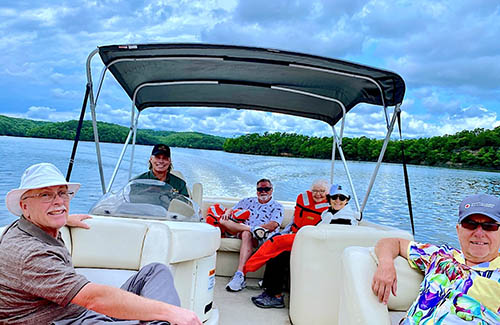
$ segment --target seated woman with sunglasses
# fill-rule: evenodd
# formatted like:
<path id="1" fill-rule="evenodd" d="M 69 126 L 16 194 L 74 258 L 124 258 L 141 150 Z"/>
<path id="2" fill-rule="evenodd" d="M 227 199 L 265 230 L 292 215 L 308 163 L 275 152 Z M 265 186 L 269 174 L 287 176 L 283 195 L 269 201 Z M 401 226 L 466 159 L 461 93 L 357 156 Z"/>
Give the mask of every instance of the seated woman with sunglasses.
<path id="1" fill-rule="evenodd" d="M 265 263 L 266 267 L 262 284 L 263 292 L 259 295 L 251 298 L 253 303 L 258 307 L 263 308 L 285 308 L 283 290 L 287 285 L 289 276 L 290 256 L 296 234 L 301 227 L 306 226 L 314 226 L 323 223 L 330 223 L 331 221 L 342 220 L 340 223 L 347 224 L 357 224 L 351 209 L 343 215 L 342 219 L 334 218 L 341 210 L 343 211 L 349 199 L 349 195 L 343 191 L 341 186 L 336 184 L 332 185 L 328 191 L 328 181 L 324 180 L 317 180 L 312 185 L 311 190 L 299 195 L 296 201 L 296 206 L 293 221 L 282 231 L 280 235 L 272 237 L 262 245 L 259 249 L 247 262 L 243 272 L 255 271 Z M 331 199 L 335 196 L 335 200 Z"/>
<path id="2" fill-rule="evenodd" d="M 327 194 L 327 199 L 330 204 L 329 209 L 323 212 L 321 216 L 321 221 L 319 224 L 337 224 L 354 225 L 352 226 L 359 225 L 355 214 L 351 208 L 347 206 L 350 199 L 350 195 L 345 191 L 344 191 L 340 185 L 334 184 L 330 189 L 329 194 Z"/>
<path id="3" fill-rule="evenodd" d="M 465 198 L 460 204 L 456 228 L 461 250 L 455 249 L 447 245 L 439 246 L 418 243 L 399 238 L 388 238 L 380 240 L 374 250 L 380 262 L 372 282 L 372 290 L 381 303 L 387 304 L 390 293 L 396 294 L 397 282 L 393 259 L 399 255 L 407 259 L 410 266 L 424 273 L 424 279 L 420 287 L 419 295 L 400 324 L 500 324 L 500 230 L 500 199 L 494 195 L 476 194 Z"/>

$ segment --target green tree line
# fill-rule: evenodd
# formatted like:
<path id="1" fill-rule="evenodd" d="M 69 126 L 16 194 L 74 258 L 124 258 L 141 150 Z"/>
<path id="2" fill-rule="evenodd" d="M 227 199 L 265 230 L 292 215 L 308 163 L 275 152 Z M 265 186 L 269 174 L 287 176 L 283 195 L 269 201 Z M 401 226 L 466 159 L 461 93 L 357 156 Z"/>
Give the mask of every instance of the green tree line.
<path id="1" fill-rule="evenodd" d="M 429 138 L 407 139 L 402 141 L 390 141 L 384 158 L 385 162 L 401 163 L 401 145 L 404 145 L 407 162 L 412 164 L 451 167 L 484 168 L 492 170 L 500 170 L 500 126 L 492 130 L 487 130 L 480 128 L 473 130 L 465 130 L 452 135 L 438 136 Z M 140 129 L 137 134 L 136 143 L 146 145 L 164 143 L 173 147 L 183 147 L 204 149 L 223 150 L 228 152 L 327 159 L 331 158 L 332 137 L 312 137 L 290 133 L 265 133 L 261 135 L 255 133 L 233 138 L 227 138 L 192 132 L 157 131 L 146 129 Z M 0 135 L 49 138 L 73 140 L 76 134 L 77 121 L 57 122 L 47 122 L 16 118 L 0 115 Z M 342 141 L 342 146 L 346 159 L 360 161 L 376 161 L 384 140 L 363 137 L 353 138 L 344 137 Z M 98 122 L 99 136 L 100 141 L 105 142 L 123 143 L 128 133 L 129 128 L 105 122 Z M 80 140 L 85 141 L 94 141 L 93 130 L 90 121 L 84 121 Z"/>
<path id="2" fill-rule="evenodd" d="M 435 166 L 475 168 L 483 168 L 493 170 L 500 170 L 500 126 L 492 130 L 487 130 L 480 128 L 473 130 L 465 130 L 452 135 L 438 136 L 429 138 L 409 139 L 401 141 L 390 141 L 388 145 L 384 159 L 385 162 L 402 162 L 401 145 L 403 145 L 407 162 L 411 164 Z M 223 147 L 225 151 L 239 153 L 249 153 L 265 155 L 285 156 L 330 159 L 332 152 L 332 137 L 312 137 L 296 134 L 278 133 L 250 134 L 234 138 L 226 139 Z M 342 147 L 347 160 L 364 161 L 376 161 L 383 144 L 383 140 L 364 137 L 354 138 L 344 137 L 342 141 Z"/>
<path id="3" fill-rule="evenodd" d="M 0 135 L 43 138 L 74 140 L 76 133 L 78 121 L 74 120 L 63 122 L 47 122 L 35 121 L 27 119 L 15 118 L 0 115 Z M 194 132 L 186 132 L 158 131 L 142 129 L 137 131 L 136 144 L 149 145 L 164 143 L 173 147 L 183 147 L 205 149 L 222 150 L 223 144 L 226 138 Z M 97 122 L 99 134 L 99 141 L 103 142 L 120 143 L 124 143 L 129 132 L 129 128 L 115 124 L 103 122 Z M 94 141 L 94 135 L 91 121 L 84 121 L 81 129 L 80 140 L 85 141 Z"/>

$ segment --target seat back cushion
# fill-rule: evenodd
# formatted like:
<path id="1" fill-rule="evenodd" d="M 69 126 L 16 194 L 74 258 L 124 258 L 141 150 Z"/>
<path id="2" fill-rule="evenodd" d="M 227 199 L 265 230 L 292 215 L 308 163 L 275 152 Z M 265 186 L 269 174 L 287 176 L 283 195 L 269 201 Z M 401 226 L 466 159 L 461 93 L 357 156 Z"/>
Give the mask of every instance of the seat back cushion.
<path id="1" fill-rule="evenodd" d="M 132 222 L 125 221 L 117 222 L 115 220 L 97 219 L 92 219 L 87 221 L 91 228 L 90 230 L 79 228 L 70 228 L 71 233 L 72 251 L 72 259 L 75 267 L 121 269 L 138 270 L 141 265 L 141 258 L 144 241 L 148 230 L 148 225 L 144 223 Z"/>

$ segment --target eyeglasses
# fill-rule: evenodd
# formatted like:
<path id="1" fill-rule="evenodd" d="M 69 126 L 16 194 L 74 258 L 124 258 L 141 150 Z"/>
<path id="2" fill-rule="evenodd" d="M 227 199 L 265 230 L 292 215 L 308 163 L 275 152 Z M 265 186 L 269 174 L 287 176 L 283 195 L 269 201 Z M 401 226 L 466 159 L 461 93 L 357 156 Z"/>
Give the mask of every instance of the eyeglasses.
<path id="1" fill-rule="evenodd" d="M 346 196 L 340 194 L 336 194 L 332 196 L 331 197 L 332 200 L 336 200 L 339 199 L 340 201 L 344 201 L 348 199 Z"/>
<path id="2" fill-rule="evenodd" d="M 325 190 L 312 190 L 311 192 L 315 194 L 322 194 L 326 192 Z"/>
<path id="3" fill-rule="evenodd" d="M 41 202 L 46 203 L 50 203 L 54 201 L 56 197 L 57 196 L 58 196 L 65 201 L 69 201 L 74 195 L 75 193 L 70 191 L 62 190 L 57 192 L 44 192 L 25 197 L 20 200 L 24 200 L 29 198 L 33 198 L 37 197 L 40 198 Z"/>
<path id="4" fill-rule="evenodd" d="M 257 191 L 260 192 L 268 192 L 272 190 L 272 187 L 257 187 Z"/>
<path id="5" fill-rule="evenodd" d="M 461 222 L 461 226 L 466 229 L 470 230 L 474 230 L 479 226 L 481 226 L 484 231 L 496 231 L 500 228 L 500 224 L 493 222 L 483 222 L 483 223 L 470 220 L 465 220 Z"/>

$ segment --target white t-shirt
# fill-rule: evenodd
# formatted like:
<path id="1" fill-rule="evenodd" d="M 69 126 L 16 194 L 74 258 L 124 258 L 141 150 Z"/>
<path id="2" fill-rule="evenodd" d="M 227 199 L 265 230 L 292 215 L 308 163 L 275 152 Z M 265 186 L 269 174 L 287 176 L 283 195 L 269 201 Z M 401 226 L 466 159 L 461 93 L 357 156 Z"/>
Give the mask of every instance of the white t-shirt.
<path id="1" fill-rule="evenodd" d="M 325 210 L 322 214 L 321 217 L 321 222 L 317 225 L 330 224 L 333 220 L 340 219 L 345 219 L 350 220 L 352 226 L 357 226 L 359 222 L 358 222 L 357 218 L 359 218 L 359 214 L 352 210 L 350 206 L 345 206 L 345 207 L 334 214 L 332 214 L 329 210 Z"/>
<path id="2" fill-rule="evenodd" d="M 250 210 L 251 214 L 250 218 L 245 221 L 245 224 L 253 228 L 253 227 L 261 225 L 274 221 L 281 225 L 283 220 L 284 210 L 283 206 L 279 203 L 272 199 L 268 202 L 264 204 L 259 203 L 257 196 L 243 199 L 236 204 L 232 209 L 245 209 Z M 277 227 L 276 230 L 271 233 L 272 234 L 279 231 L 280 227 Z"/>

